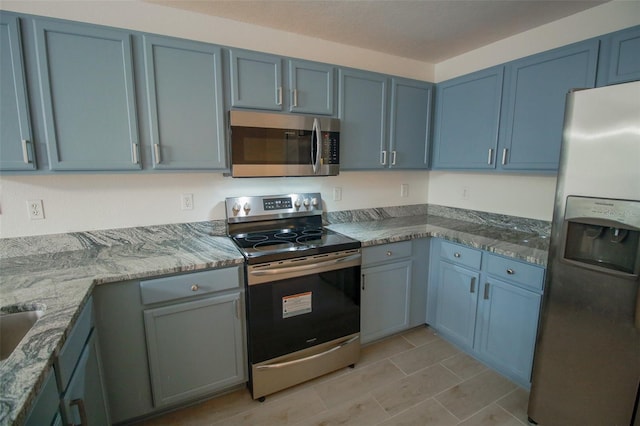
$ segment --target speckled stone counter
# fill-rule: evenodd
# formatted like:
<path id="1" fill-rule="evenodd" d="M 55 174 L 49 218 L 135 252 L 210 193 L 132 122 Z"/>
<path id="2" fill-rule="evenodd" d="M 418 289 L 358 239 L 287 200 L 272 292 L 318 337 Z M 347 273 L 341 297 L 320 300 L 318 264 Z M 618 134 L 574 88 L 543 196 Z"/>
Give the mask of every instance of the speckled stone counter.
<path id="1" fill-rule="evenodd" d="M 61 348 L 95 285 L 169 274 L 243 264 L 243 258 L 226 234 L 224 220 L 195 223 L 108 230 L 22 238 L 0 239 L 0 307 L 25 303 L 41 303 L 46 305 L 45 313 L 8 358 L 0 363 L 0 425 L 21 424 L 34 401 L 56 353 Z M 424 237 L 438 237 L 546 266 L 549 226 L 548 222 L 425 204 L 334 212 L 325 214 L 325 222 L 331 229 L 362 241 L 362 247 Z"/>
<path id="2" fill-rule="evenodd" d="M 230 240 L 225 237 L 224 221 L 76 233 L 60 235 L 6 239 L 0 240 L 0 306 L 35 302 L 47 305 L 44 313 L 10 356 L 0 363 L 0 425 L 21 424 L 34 401 L 56 352 L 61 348 L 95 285 L 167 274 L 243 264 L 243 258 Z"/>
<path id="3" fill-rule="evenodd" d="M 551 223 L 537 220 L 430 205 L 417 205 L 376 209 L 367 209 L 345 212 L 332 212 L 327 214 L 325 219 L 329 228 L 361 241 L 363 247 L 417 238 L 432 237 L 440 238 L 540 265 L 546 266 L 548 250 L 548 237 Z"/>

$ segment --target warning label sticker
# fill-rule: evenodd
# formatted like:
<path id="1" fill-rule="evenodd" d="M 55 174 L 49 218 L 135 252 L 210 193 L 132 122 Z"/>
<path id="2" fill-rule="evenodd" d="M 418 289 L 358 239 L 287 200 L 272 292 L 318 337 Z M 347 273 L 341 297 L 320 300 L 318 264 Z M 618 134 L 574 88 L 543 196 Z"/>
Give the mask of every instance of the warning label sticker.
<path id="1" fill-rule="evenodd" d="M 282 298 L 282 310 L 283 318 L 286 318 L 308 313 L 312 312 L 312 292 L 306 292 L 293 295 L 286 296 Z"/>

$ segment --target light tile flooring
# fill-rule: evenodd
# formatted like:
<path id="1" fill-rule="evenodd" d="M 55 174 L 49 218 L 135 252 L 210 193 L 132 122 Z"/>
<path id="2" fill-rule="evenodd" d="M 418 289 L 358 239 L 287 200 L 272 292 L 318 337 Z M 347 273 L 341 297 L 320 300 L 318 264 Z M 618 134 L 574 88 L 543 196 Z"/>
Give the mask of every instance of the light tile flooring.
<path id="1" fill-rule="evenodd" d="M 253 401 L 248 390 L 244 389 L 140 423 L 149 426 L 182 425 L 258 425 L 262 426 L 277 425 L 360 425 L 364 426 L 419 425 L 447 426 L 451 425 L 512 426 L 528 425 L 526 412 L 528 392 L 461 352 L 438 336 L 428 327 L 422 326 L 363 347 L 361 360 L 354 369 L 347 368 L 269 396 L 264 403 Z"/>

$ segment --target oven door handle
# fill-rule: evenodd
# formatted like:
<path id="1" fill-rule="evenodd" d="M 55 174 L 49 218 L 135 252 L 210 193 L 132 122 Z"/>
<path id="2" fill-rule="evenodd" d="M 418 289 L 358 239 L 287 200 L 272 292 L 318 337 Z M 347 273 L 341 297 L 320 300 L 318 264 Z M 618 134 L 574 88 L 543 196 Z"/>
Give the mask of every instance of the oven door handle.
<path id="1" fill-rule="evenodd" d="M 257 270 L 251 271 L 250 274 L 254 276 L 261 276 L 282 274 L 302 271 L 306 271 L 314 269 L 321 269 L 345 262 L 356 260 L 361 258 L 361 253 L 356 254 L 327 261 L 303 265 L 290 266 L 271 269 Z"/>
<path id="2" fill-rule="evenodd" d="M 257 366 L 256 369 L 260 370 L 276 368 L 281 368 L 319 358 L 336 351 L 358 340 L 360 335 L 356 335 L 350 339 L 342 342 L 336 346 L 323 352 L 306 357 L 289 361 L 279 363 Z"/>

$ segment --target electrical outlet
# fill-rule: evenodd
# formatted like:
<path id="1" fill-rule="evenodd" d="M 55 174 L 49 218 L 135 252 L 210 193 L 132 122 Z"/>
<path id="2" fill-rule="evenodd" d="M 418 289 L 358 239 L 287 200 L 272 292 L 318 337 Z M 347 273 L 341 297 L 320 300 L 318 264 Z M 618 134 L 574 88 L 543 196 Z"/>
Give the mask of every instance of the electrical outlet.
<path id="1" fill-rule="evenodd" d="M 193 210 L 193 194 L 182 194 L 181 199 L 181 209 L 184 210 Z"/>
<path id="2" fill-rule="evenodd" d="M 40 220 L 44 219 L 44 215 L 43 206 L 42 200 L 28 200 L 27 202 L 28 212 L 28 216 L 30 220 Z"/>
<path id="3" fill-rule="evenodd" d="M 470 191 L 469 187 L 466 186 L 462 188 L 461 193 L 461 198 L 464 200 L 468 200 L 470 196 Z"/>
<path id="4" fill-rule="evenodd" d="M 342 188 L 340 187 L 334 187 L 333 190 L 333 200 L 336 201 L 341 201 L 342 197 Z"/>
<path id="5" fill-rule="evenodd" d="M 400 195 L 402 197 L 408 197 L 409 193 L 409 185 L 407 184 L 401 184 L 401 188 Z"/>

